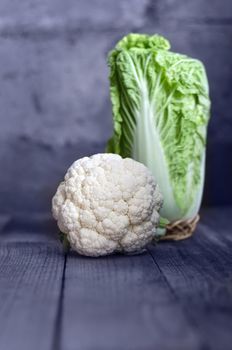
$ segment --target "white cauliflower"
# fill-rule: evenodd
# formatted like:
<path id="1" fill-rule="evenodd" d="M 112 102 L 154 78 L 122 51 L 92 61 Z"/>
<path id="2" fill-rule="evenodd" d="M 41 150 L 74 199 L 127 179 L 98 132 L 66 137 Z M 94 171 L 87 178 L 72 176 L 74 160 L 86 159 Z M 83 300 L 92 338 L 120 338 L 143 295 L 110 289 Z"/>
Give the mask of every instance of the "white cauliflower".
<path id="1" fill-rule="evenodd" d="M 90 157 L 85 157 L 74 162 L 67 172 L 64 181 L 60 184 L 52 201 L 53 216 L 57 220 L 59 228 L 67 237 L 72 249 L 83 255 L 92 256 L 106 255 L 115 252 L 135 252 L 146 246 L 154 237 L 159 220 L 159 213 L 162 203 L 162 196 L 156 183 L 150 171 L 143 164 L 128 158 L 124 159 L 115 154 L 97 154 Z"/>

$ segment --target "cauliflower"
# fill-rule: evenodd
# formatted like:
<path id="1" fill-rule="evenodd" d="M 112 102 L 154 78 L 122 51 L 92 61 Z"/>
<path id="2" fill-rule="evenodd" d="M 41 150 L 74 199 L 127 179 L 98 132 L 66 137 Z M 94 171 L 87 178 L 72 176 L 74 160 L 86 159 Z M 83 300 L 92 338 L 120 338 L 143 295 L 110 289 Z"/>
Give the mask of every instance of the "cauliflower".
<path id="1" fill-rule="evenodd" d="M 52 202 L 53 215 L 57 222 L 60 230 L 66 234 L 72 249 L 83 255 L 92 256 L 106 255 L 115 252 L 135 252 L 146 246 L 154 237 L 159 221 L 159 213 L 162 203 L 162 196 L 156 183 L 150 171 L 143 164 L 128 158 L 124 159 L 115 154 L 97 154 L 90 157 L 85 157 L 74 162 L 68 170 L 63 181 L 59 186 Z"/>

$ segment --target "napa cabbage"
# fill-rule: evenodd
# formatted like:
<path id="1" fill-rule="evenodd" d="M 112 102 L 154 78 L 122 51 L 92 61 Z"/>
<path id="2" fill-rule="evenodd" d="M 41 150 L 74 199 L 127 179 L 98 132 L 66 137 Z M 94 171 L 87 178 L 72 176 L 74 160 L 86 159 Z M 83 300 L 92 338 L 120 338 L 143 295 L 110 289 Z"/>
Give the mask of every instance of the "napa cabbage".
<path id="1" fill-rule="evenodd" d="M 123 157 L 130 157 L 145 164 L 152 172 L 159 186 L 164 198 L 164 204 L 160 214 L 170 222 L 177 220 L 193 218 L 198 212 L 201 202 L 204 181 L 205 161 L 206 134 L 209 117 L 210 105 L 208 82 L 203 64 L 199 60 L 169 51 L 171 45 L 164 37 L 157 35 L 150 36 L 139 34 L 130 34 L 121 40 L 109 54 L 108 60 L 110 69 L 110 90 L 113 114 L 114 132 L 112 138 L 108 141 L 107 151 L 119 154 Z"/>

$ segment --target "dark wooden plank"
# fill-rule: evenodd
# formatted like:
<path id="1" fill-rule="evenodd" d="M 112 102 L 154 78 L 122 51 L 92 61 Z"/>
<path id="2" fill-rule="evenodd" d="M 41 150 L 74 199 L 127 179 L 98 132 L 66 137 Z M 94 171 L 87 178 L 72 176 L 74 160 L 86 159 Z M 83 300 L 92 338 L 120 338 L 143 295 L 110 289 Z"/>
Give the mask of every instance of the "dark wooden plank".
<path id="1" fill-rule="evenodd" d="M 73 253 L 68 256 L 65 275 L 61 344 L 61 348 L 67 350 L 141 350 L 168 349 L 172 350 L 201 349 L 202 342 L 195 328 L 184 315 L 182 308 L 151 256 L 147 253 L 137 256 L 122 256 L 118 255 L 94 259 L 82 257 Z"/>
<path id="2" fill-rule="evenodd" d="M 29 218 L 27 214 L 29 213 L 25 214 L 21 214 L 9 216 L 5 215 L 0 215 L 0 243 L 7 242 L 7 243 L 12 242 L 38 242 L 43 243 L 51 242 L 55 243 L 56 246 L 58 242 L 58 236 L 59 230 L 55 221 L 52 217 L 51 213 L 32 214 Z"/>
<path id="3" fill-rule="evenodd" d="M 232 209 L 220 211 L 216 210 L 203 212 L 201 224 L 193 238 L 182 242 L 161 243 L 155 247 L 149 247 L 148 252 L 138 256 L 113 256 L 97 259 L 84 258 L 74 253 L 69 254 L 66 267 L 65 278 L 62 283 L 64 260 L 54 233 L 46 235 L 44 224 L 38 225 L 37 233 L 23 232 L 23 224 L 18 226 L 22 232 L 15 230 L 17 225 L 6 225 L 0 237 L 0 297 L 2 301 L 0 305 L 0 349 L 15 350 L 25 349 L 104 350 L 156 349 L 184 350 L 221 349 L 226 350 L 231 348 L 232 306 L 232 262 L 231 255 L 232 241 L 229 226 Z"/>
<path id="4" fill-rule="evenodd" d="M 181 242 L 170 242 L 159 244 L 156 248 L 152 248 L 150 251 L 155 261 L 164 275 L 170 287 L 178 298 L 182 305 L 186 315 L 198 329 L 200 335 L 208 349 L 216 349 L 230 350 L 232 342 L 232 253 L 232 239 L 229 221 L 231 219 L 222 211 L 220 212 L 214 211 L 203 212 L 203 219 L 196 232 L 192 238 Z M 212 222 L 217 222 L 217 229 L 213 230 L 207 223 Z M 220 226 L 223 221 L 224 229 Z"/>
<path id="5" fill-rule="evenodd" d="M 9 242 L 4 237 L 4 243 L 1 235 L 0 246 L 0 350 L 52 350 L 56 332 L 57 316 L 59 308 L 63 269 L 64 265 L 64 257 L 57 243 L 49 241 L 45 242 L 44 238 L 35 242 L 35 238 L 32 233 L 34 242 L 27 243 L 26 240 L 31 238 L 29 234 L 24 235 L 21 231 L 20 242 L 17 242 L 17 235 L 9 232 Z"/>
<path id="6" fill-rule="evenodd" d="M 230 238 L 232 239 L 232 230 L 231 226 L 232 212 L 232 208 L 230 205 L 229 207 L 213 208 L 207 209 L 203 209 L 201 213 L 201 224 L 209 226 L 214 232 L 212 237 L 218 237 L 222 239 L 220 240 L 224 240 Z M 211 236 L 210 234 L 209 239 Z"/>

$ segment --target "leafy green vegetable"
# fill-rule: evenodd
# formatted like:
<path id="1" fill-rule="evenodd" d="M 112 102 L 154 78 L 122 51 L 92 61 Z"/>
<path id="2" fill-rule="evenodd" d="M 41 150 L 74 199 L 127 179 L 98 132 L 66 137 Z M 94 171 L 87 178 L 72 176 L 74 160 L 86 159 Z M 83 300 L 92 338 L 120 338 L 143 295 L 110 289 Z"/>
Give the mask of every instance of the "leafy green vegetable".
<path id="1" fill-rule="evenodd" d="M 63 233 L 64 232 L 59 231 L 59 239 L 63 247 L 63 248 L 64 253 L 67 253 L 70 249 L 70 244 L 67 238 L 67 234 Z"/>
<path id="2" fill-rule="evenodd" d="M 201 201 L 204 179 L 206 130 L 209 117 L 210 104 L 207 79 L 203 64 L 198 60 L 179 54 L 168 51 L 170 47 L 169 42 L 163 37 L 156 35 L 151 36 L 136 34 L 130 34 L 122 39 L 109 54 L 110 78 L 110 89 L 113 112 L 114 126 L 114 133 L 108 144 L 107 151 L 120 154 L 124 157 L 131 157 L 145 164 L 151 170 L 159 185 L 164 197 L 164 204 L 160 215 L 171 221 L 179 219 L 191 218 L 197 214 Z"/>

